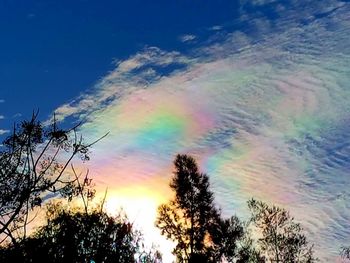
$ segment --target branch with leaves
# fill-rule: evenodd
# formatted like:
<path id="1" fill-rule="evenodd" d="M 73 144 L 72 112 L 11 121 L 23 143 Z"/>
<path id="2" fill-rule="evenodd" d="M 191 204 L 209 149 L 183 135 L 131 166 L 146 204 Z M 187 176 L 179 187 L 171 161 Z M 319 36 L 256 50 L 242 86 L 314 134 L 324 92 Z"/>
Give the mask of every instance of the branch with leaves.
<path id="1" fill-rule="evenodd" d="M 17 238 L 25 238 L 27 225 L 36 217 L 30 217 L 30 212 L 36 208 L 41 206 L 42 202 L 50 195 L 64 197 L 70 200 L 81 192 L 84 187 L 88 187 L 89 178 L 86 176 L 82 186 L 78 177 L 72 175 L 68 168 L 74 158 L 78 157 L 83 161 L 89 161 L 89 150 L 91 146 L 104 137 L 99 138 L 97 141 L 90 143 L 85 143 L 82 136 L 77 133 L 78 125 L 68 129 L 59 129 L 54 116 L 52 125 L 44 126 L 37 118 L 39 113 L 33 113 L 31 119 L 14 126 L 12 133 L 3 143 L 3 149 L 0 153 L 0 234 L 2 242 L 6 240 L 11 240 L 14 244 Z"/>

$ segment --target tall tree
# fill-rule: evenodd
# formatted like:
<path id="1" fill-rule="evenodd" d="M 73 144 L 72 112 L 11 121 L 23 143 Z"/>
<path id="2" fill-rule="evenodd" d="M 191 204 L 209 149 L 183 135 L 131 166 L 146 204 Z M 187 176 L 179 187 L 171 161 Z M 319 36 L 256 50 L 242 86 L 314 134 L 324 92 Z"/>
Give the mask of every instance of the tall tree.
<path id="1" fill-rule="evenodd" d="M 89 181 L 86 176 L 83 182 L 78 185 L 79 177 L 73 177 L 66 169 L 76 155 L 85 161 L 89 159 L 88 152 L 90 147 L 93 143 L 84 143 L 82 137 L 77 135 L 76 130 L 78 126 L 68 129 L 59 129 L 54 118 L 52 125 L 43 126 L 41 122 L 37 120 L 37 114 L 33 114 L 32 118 L 28 121 L 24 121 L 14 127 L 12 134 L 4 140 L 0 156 L 0 244 L 6 240 L 10 240 L 16 244 L 18 238 L 24 238 L 26 235 L 26 228 L 28 224 L 32 219 L 29 212 L 36 207 L 40 206 L 44 198 L 48 195 L 59 195 L 70 199 L 75 195 L 79 194 Z M 95 193 L 91 190 L 87 196 L 91 196 Z"/>
<path id="2" fill-rule="evenodd" d="M 176 246 L 173 252 L 176 256 L 179 262 L 218 262 L 223 257 L 228 255 L 230 256 L 235 253 L 235 241 L 242 235 L 242 228 L 237 218 L 233 218 L 225 220 L 220 218 L 220 213 L 215 207 L 213 194 L 209 189 L 209 180 L 207 175 L 199 172 L 196 162 L 191 156 L 185 155 L 177 155 L 174 162 L 175 170 L 170 186 L 175 193 L 175 198 L 166 204 L 162 204 L 158 209 L 158 216 L 156 221 L 156 225 L 167 238 L 176 242 Z M 228 233 L 232 234 L 227 238 Z"/>
<path id="3" fill-rule="evenodd" d="M 257 243 L 261 252 L 269 262 L 298 263 L 310 263 L 318 261 L 314 256 L 313 245 L 309 245 L 306 237 L 300 224 L 295 222 L 293 217 L 290 216 L 289 212 L 282 208 L 274 206 L 270 206 L 263 202 L 252 199 L 248 201 L 248 206 L 252 214 L 251 220 L 257 231 L 260 236 Z"/>

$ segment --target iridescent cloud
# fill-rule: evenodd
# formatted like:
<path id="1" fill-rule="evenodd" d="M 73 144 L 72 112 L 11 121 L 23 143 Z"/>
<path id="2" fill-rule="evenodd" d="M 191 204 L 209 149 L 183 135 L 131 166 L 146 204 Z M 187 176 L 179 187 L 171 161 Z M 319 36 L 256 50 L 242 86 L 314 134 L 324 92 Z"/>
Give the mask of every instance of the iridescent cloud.
<path id="1" fill-rule="evenodd" d="M 350 164 L 350 102 L 350 38 L 350 4 L 342 1 L 325 1 L 321 3 L 288 1 L 283 4 L 272 1 L 253 1 L 257 5 L 266 5 L 267 11 L 275 13 L 274 19 L 245 10 L 246 2 L 242 2 L 242 15 L 240 20 L 210 31 L 213 35 L 188 52 L 166 51 L 153 47 L 144 50 L 125 61 L 118 61 L 115 70 L 102 79 L 94 88 L 73 101 L 64 105 L 57 110 L 60 120 L 72 115 L 86 121 L 81 130 L 89 138 L 95 138 L 109 131 L 110 135 L 94 147 L 92 160 L 89 165 L 100 190 L 109 187 L 110 203 L 129 206 L 137 222 L 146 229 L 152 229 L 151 219 L 158 204 L 167 200 L 171 195 L 168 185 L 172 169 L 172 161 L 176 153 L 189 153 L 196 157 L 203 171 L 209 174 L 216 199 L 226 215 L 235 213 L 247 217 L 246 199 L 254 197 L 288 208 L 297 219 L 302 221 L 315 245 L 319 257 L 325 261 L 335 261 L 341 245 L 350 243 L 350 231 L 348 225 L 350 196 L 348 191 Z M 234 26 L 238 23 L 246 25 L 246 30 L 237 31 Z M 147 220 L 143 220 L 143 215 L 150 214 Z"/>

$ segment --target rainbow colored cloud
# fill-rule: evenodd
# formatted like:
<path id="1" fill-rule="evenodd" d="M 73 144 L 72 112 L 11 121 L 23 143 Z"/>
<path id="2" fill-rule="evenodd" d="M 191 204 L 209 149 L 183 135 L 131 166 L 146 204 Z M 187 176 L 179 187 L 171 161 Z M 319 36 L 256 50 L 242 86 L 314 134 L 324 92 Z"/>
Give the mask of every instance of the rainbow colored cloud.
<path id="1" fill-rule="evenodd" d="M 96 87 L 72 102 L 62 106 L 56 111 L 61 120 L 72 115 L 86 121 L 80 130 L 89 138 L 96 138 L 110 131 L 109 136 L 94 146 L 90 170 L 102 192 L 107 185 L 114 203 L 129 204 L 137 212 L 136 221 L 146 229 L 153 229 L 149 222 L 144 222 L 142 216 L 171 196 L 168 185 L 172 172 L 172 161 L 176 153 L 189 153 L 196 157 L 203 171 L 209 174 L 216 199 L 225 214 L 247 215 L 246 200 L 254 197 L 286 207 L 307 229 L 320 258 L 326 261 L 335 261 L 341 244 L 350 244 L 350 234 L 348 226 L 350 196 L 348 191 L 350 166 L 350 87 L 350 38 L 349 3 L 338 1 L 329 1 L 315 5 L 307 1 L 303 4 L 295 0 L 293 9 L 277 6 L 280 16 L 273 21 L 245 12 L 238 23 L 247 23 L 247 30 L 238 32 L 230 25 L 215 31 L 213 37 L 185 53 L 172 51 L 168 52 L 154 47 L 146 49 L 125 61 L 118 62 L 115 70 L 102 79 Z M 256 24 L 257 20 L 264 22 L 262 26 Z"/>

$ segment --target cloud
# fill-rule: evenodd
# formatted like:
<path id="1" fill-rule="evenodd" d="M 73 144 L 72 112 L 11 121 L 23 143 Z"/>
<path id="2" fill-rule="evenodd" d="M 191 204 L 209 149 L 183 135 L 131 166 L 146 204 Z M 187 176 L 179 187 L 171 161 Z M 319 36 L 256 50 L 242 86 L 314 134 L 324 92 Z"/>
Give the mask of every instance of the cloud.
<path id="1" fill-rule="evenodd" d="M 217 26 L 212 26 L 210 29 L 210 30 L 217 31 L 221 30 L 223 27 L 224 26 L 215 25 Z"/>
<path id="2" fill-rule="evenodd" d="M 175 153 L 191 153 L 198 159 L 203 170 L 209 174 L 216 198 L 226 214 L 247 214 L 245 201 L 252 196 L 286 207 L 306 228 L 311 239 L 315 242 L 319 257 L 326 262 L 333 262 L 341 244 L 350 243 L 350 235 L 346 221 L 349 216 L 350 197 L 347 193 L 350 143 L 348 119 L 350 110 L 348 85 L 350 76 L 348 64 L 350 57 L 349 43 L 350 23 L 348 19 L 350 11 L 349 4 L 332 1 L 312 4 L 299 1 L 289 1 L 285 6 L 294 8 L 278 8 L 279 16 L 274 18 L 246 11 L 239 23 L 244 23 L 239 30 L 235 29 L 197 45 L 186 51 L 186 55 L 176 51 L 167 51 L 154 47 L 148 47 L 124 61 L 116 61 L 116 68 L 99 81 L 93 89 L 57 109 L 61 119 L 73 116 L 85 120 L 82 131 L 88 138 L 95 138 L 109 131 L 110 135 L 94 147 L 90 171 L 97 175 L 98 183 L 131 190 L 136 185 L 143 185 L 152 189 L 166 189 L 171 175 L 171 162 Z M 314 15 L 331 10 L 323 16 Z M 255 1 L 258 6 L 263 1 Z"/>
<path id="3" fill-rule="evenodd" d="M 6 101 L 4 99 L 0 99 L 0 103 L 4 103 Z"/>
<path id="4" fill-rule="evenodd" d="M 94 112 L 104 105 L 109 103 L 131 92 L 140 85 L 144 88 L 148 85 L 148 81 L 146 77 L 155 80 L 162 76 L 153 69 L 154 68 L 160 71 L 165 68 L 174 66 L 175 67 L 185 67 L 191 64 L 196 59 L 190 59 L 176 51 L 167 52 L 155 47 L 148 47 L 126 60 L 122 61 L 116 61 L 116 69 L 111 72 L 105 77 L 89 92 L 80 96 L 72 101 L 63 105 L 56 109 L 56 117 L 58 121 L 62 121 L 68 116 L 75 116 L 83 120 L 90 112 Z"/>
<path id="5" fill-rule="evenodd" d="M 248 3 L 251 5 L 256 6 L 260 6 L 270 4 L 278 1 L 276 0 L 241 0 L 241 5 L 244 5 Z"/>
<path id="6" fill-rule="evenodd" d="M 186 34 L 188 35 L 183 35 L 180 37 L 180 41 L 183 42 L 191 42 L 197 38 L 196 36 L 191 34 Z"/>
<path id="7" fill-rule="evenodd" d="M 169 51 L 171 52 L 164 51 L 156 47 L 147 47 L 147 48 L 126 60 L 120 62 L 116 62 L 117 69 L 112 72 L 119 77 L 119 74 L 125 73 L 129 73 L 133 70 L 139 69 L 145 66 L 167 66 L 174 63 L 178 63 L 180 64 L 188 62 L 188 58 L 175 51 Z M 113 73 L 108 77 L 113 79 Z"/>
<path id="8" fill-rule="evenodd" d="M 0 135 L 3 135 L 9 132 L 9 130 L 0 129 Z"/>

